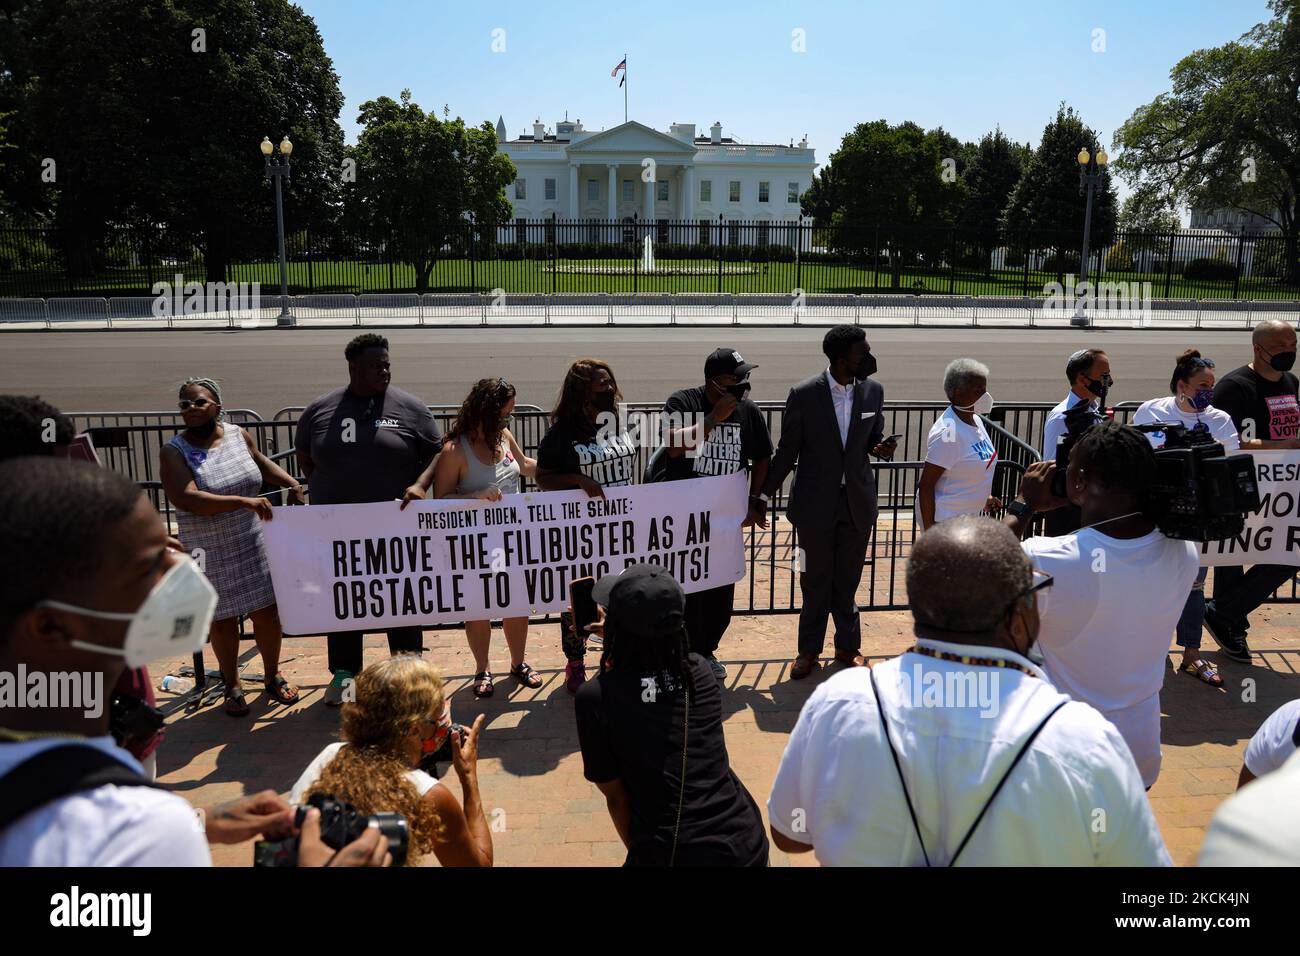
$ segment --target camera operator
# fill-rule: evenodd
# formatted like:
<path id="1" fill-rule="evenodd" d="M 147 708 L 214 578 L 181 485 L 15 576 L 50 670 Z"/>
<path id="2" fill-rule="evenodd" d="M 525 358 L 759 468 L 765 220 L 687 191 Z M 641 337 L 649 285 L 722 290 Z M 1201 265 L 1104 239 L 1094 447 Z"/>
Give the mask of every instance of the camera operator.
<path id="1" fill-rule="evenodd" d="M 400 654 L 365 667 L 354 681 L 355 700 L 344 702 L 341 717 L 341 742 L 329 744 L 309 765 L 293 787 L 289 802 L 299 806 L 314 794 L 327 795 L 352 805 L 360 814 L 399 813 L 406 819 L 409 832 L 409 849 L 404 863 L 415 866 L 431 851 L 443 866 L 491 867 L 494 858 L 491 833 L 482 808 L 477 779 L 477 747 L 484 716 L 480 714 L 464 738 L 454 731 L 439 669 L 416 654 Z M 464 798 L 464 809 L 446 785 L 419 767 L 425 757 L 438 752 L 450 735 L 453 760 Z"/>
<path id="2" fill-rule="evenodd" d="M 1114 383 L 1107 353 L 1098 349 L 1081 349 L 1069 355 L 1065 371 L 1070 390 L 1065 399 L 1050 411 L 1044 423 L 1043 460 L 1056 460 L 1058 442 L 1068 429 L 1065 414 L 1084 402 L 1094 412 L 1105 413 L 1105 396 Z M 1046 518 L 1046 530 L 1049 535 L 1066 534 L 1081 527 L 1078 508 L 1070 504 L 1049 513 Z"/>
<path id="3" fill-rule="evenodd" d="M 1243 446 L 1264 449 L 1294 449 L 1300 447 L 1297 437 L 1300 415 L 1297 399 L 1300 382 L 1290 371 L 1296 359 L 1297 338 L 1295 329 L 1279 319 L 1261 322 L 1252 330 L 1253 361 L 1222 376 L 1213 390 L 1213 406 L 1227 412 L 1243 440 Z M 1256 564 L 1246 571 L 1240 566 L 1216 566 L 1212 600 L 1207 603 L 1203 622 L 1228 658 L 1249 664 L 1252 659 L 1248 642 L 1249 616 L 1269 595 L 1292 579 L 1298 570 L 1295 566 Z"/>
<path id="4" fill-rule="evenodd" d="M 1171 396 L 1148 400 L 1138 408 L 1131 421 L 1135 425 L 1165 422 L 1180 423 L 1190 431 L 1206 431 L 1229 453 L 1245 448 L 1258 448 L 1261 444 L 1258 439 L 1241 443 L 1230 416 L 1212 405 L 1215 378 L 1213 361 L 1203 358 L 1198 350 L 1190 349 L 1177 358 L 1170 385 Z M 1209 568 L 1201 567 L 1176 628 L 1176 641 L 1185 650 L 1179 670 L 1215 687 L 1224 686 L 1215 666 L 1200 657 L 1201 633 L 1205 615 L 1204 584 Z M 1165 445 L 1164 432 L 1148 432 L 1147 436 L 1153 447 L 1159 449 Z"/>
<path id="5" fill-rule="evenodd" d="M 7 537 L 0 554 L 0 674 L 44 675 L 49 688 L 82 687 L 79 700 L 10 701 L 0 708 L 0 866 L 211 866 L 207 841 L 237 843 L 259 833 L 282 836 L 292 828 L 289 807 L 272 793 L 256 794 L 204 814 L 202 827 L 188 801 L 144 780 L 140 763 L 109 736 L 110 711 L 105 695 L 127 666 L 138 667 L 159 657 L 190 653 L 201 646 L 216 604 L 216 594 L 189 558 L 169 548 L 165 527 L 147 497 L 124 476 L 80 462 L 30 456 L 0 463 L 0 523 Z M 309 820 L 303 829 L 299 865 L 352 864 L 376 859 L 378 832 L 337 854 L 320 843 Z"/>
<path id="6" fill-rule="evenodd" d="M 1071 451 L 1066 480 L 1068 499 L 1080 508 L 1083 528 L 1063 536 L 1030 538 L 1022 545 L 1036 568 L 1054 577 L 1056 585 L 1040 603 L 1042 627 L 1037 644 L 1043 654 L 1043 667 L 1055 685 L 1075 699 L 1092 704 L 1114 724 L 1128 744 L 1147 788 L 1156 781 L 1161 764 L 1159 694 L 1168 657 L 1169 637 L 1179 618 L 1198 570 L 1197 548 L 1191 542 L 1165 537 L 1144 512 L 1145 499 L 1155 477 L 1155 456 L 1145 435 L 1136 429 L 1103 421 L 1084 432 Z M 1031 464 L 1016 500 L 1008 508 L 1007 523 L 1022 537 L 1035 511 L 1048 511 L 1065 503 L 1050 492 L 1054 461 Z"/>

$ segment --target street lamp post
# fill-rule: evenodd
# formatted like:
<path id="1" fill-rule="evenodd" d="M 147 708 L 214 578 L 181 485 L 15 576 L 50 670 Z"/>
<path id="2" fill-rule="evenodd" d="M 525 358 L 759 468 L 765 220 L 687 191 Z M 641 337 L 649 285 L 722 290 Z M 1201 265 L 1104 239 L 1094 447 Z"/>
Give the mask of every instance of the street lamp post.
<path id="1" fill-rule="evenodd" d="M 274 180 L 276 202 L 278 245 L 281 285 L 281 311 L 277 319 L 277 327 L 292 327 L 296 325 L 296 319 L 289 310 L 288 303 L 287 265 L 281 180 L 290 180 L 290 157 L 294 146 L 286 135 L 278 145 L 279 157 L 273 158 L 275 148 L 268 137 L 264 137 L 260 147 L 264 160 L 265 177 L 267 181 Z"/>
<path id="2" fill-rule="evenodd" d="M 1081 262 L 1081 275 L 1080 288 L 1086 293 L 1089 269 L 1091 217 L 1094 193 L 1097 186 L 1106 182 L 1108 157 L 1104 149 L 1099 149 L 1094 158 L 1084 146 L 1076 156 L 1080 167 L 1080 194 L 1086 193 L 1086 207 Z M 1078 303 L 1070 324 L 1078 326 L 1088 326 L 1089 318 L 1084 314 L 1081 303 Z"/>

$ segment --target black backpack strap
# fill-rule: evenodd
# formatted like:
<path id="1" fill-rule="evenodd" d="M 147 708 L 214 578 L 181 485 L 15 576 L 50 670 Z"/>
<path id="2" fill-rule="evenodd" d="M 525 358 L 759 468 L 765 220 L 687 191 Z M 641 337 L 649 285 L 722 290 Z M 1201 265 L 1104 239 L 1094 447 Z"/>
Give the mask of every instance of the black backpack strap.
<path id="1" fill-rule="evenodd" d="M 55 799 L 107 785 L 148 787 L 163 790 L 167 789 L 145 779 L 118 759 L 95 747 L 73 743 L 46 749 L 17 765 L 2 777 L 3 784 L 0 788 L 0 831 L 30 812 Z"/>

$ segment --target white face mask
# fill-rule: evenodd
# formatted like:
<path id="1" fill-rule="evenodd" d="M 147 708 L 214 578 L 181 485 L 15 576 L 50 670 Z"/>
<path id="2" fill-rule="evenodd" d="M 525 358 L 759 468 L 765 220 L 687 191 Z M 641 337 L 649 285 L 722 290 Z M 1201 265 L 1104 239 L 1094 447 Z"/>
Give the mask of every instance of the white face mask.
<path id="1" fill-rule="evenodd" d="M 991 393 L 986 391 L 980 397 L 972 406 L 953 406 L 956 410 L 972 412 L 977 415 L 987 415 L 994 409 L 994 400 Z"/>
<path id="2" fill-rule="evenodd" d="M 42 601 L 38 606 L 50 607 L 101 619 L 130 621 L 124 645 L 121 649 L 73 640 L 71 646 L 101 654 L 125 657 L 128 668 L 138 668 L 163 657 L 191 654 L 201 649 L 206 639 L 217 602 L 217 594 L 208 580 L 189 556 L 178 556 L 176 563 L 165 573 L 135 613 L 109 612 L 87 608 L 52 600 Z"/>

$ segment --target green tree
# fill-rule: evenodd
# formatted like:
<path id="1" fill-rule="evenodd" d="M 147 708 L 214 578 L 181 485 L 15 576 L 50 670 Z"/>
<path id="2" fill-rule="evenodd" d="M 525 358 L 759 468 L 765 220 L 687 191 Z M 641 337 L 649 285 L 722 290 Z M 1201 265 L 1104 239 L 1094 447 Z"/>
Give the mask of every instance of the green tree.
<path id="1" fill-rule="evenodd" d="M 1118 225 L 1126 234 L 1126 245 L 1130 251 L 1160 251 L 1166 249 L 1169 235 L 1181 231 L 1181 219 L 1174 207 L 1172 197 L 1167 193 L 1163 193 L 1149 183 L 1138 186 L 1123 202 L 1120 210 Z"/>
<path id="2" fill-rule="evenodd" d="M 1133 184 L 1168 192 L 1189 205 L 1234 208 L 1252 212 L 1277 224 L 1283 235 L 1285 283 L 1300 285 L 1300 227 L 1297 204 L 1300 193 L 1300 0 L 1271 0 L 1272 19 L 1255 27 L 1238 40 L 1215 48 L 1194 51 L 1176 64 L 1170 73 L 1172 89 L 1137 109 L 1116 134 L 1115 146 L 1122 150 L 1116 165 Z"/>
<path id="3" fill-rule="evenodd" d="M 900 287 L 902 266 L 920 257 L 928 266 L 935 267 L 950 248 L 951 228 L 966 194 L 959 176 L 944 176 L 945 169 L 959 170 L 966 146 L 941 129 L 926 131 L 911 121 L 894 126 L 880 120 L 857 125 L 843 140 L 805 199 L 805 211 L 815 216 L 819 225 L 832 225 L 829 246 L 850 256 L 865 257 L 875 252 L 889 257 L 892 288 Z M 955 166 L 943 163 L 946 158 L 954 161 Z"/>
<path id="4" fill-rule="evenodd" d="M 1045 127 L 1039 145 L 1030 158 L 1019 181 L 1010 194 L 1004 214 L 1004 223 L 1010 242 L 1051 245 L 1058 250 L 1054 258 L 1059 273 L 1081 247 L 1085 222 L 1086 200 L 1080 191 L 1078 153 L 1085 146 L 1094 156 L 1098 150 L 1098 137 L 1071 108 L 1062 103 L 1055 117 Z M 1116 194 L 1108 179 L 1097 187 L 1093 200 L 1091 227 L 1091 248 L 1098 251 L 1113 242 L 1116 220 Z"/>
<path id="5" fill-rule="evenodd" d="M 329 218 L 337 204 L 342 144 L 338 80 L 313 20 L 289 0 L 63 0 L 55 4 L 18 0 L 9 7 L 7 23 L 22 31 L 0 40 L 0 109 L 14 109 L 18 115 L 14 133 L 21 150 L 21 174 L 3 183 L 19 206 L 30 213 L 50 216 L 58 226 L 73 275 L 93 269 L 93 247 L 112 224 L 166 225 L 203 246 L 209 280 L 224 280 L 227 263 L 240 250 L 272 252 L 274 245 L 274 193 L 263 183 L 258 145 L 265 134 L 277 141 L 286 133 L 295 144 L 293 181 L 284 202 L 291 229 Z M 41 182 L 39 165 L 45 157 L 54 161 L 55 182 Z"/>
<path id="6" fill-rule="evenodd" d="M 973 149 L 970 163 L 963 172 L 962 177 L 966 190 L 966 197 L 957 218 L 957 224 L 963 237 L 980 251 L 980 257 L 986 265 L 991 261 L 991 250 L 1001 242 L 1001 217 L 1013 190 L 1023 174 L 1031 153 L 1030 146 L 1013 143 L 998 129 L 985 135 Z"/>
<path id="7" fill-rule="evenodd" d="M 516 169 L 508 157 L 498 153 L 494 125 L 486 120 L 480 127 L 467 127 L 461 118 L 439 120 L 435 112 L 425 113 L 404 89 L 398 102 L 386 96 L 362 104 L 357 122 L 363 126 L 354 151 L 357 181 L 349 196 L 349 219 L 387 243 L 391 257 L 411 264 L 416 271 L 416 291 L 427 292 L 431 270 L 445 247 L 464 242 L 471 232 L 494 232 L 495 225 L 508 221 L 512 208 L 503 191 L 516 177 Z"/>

